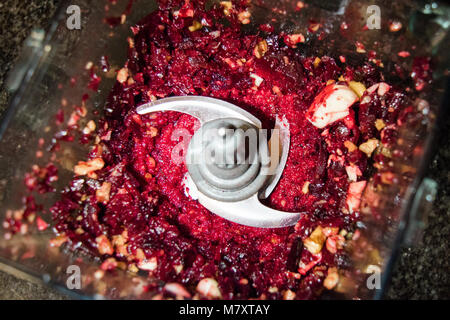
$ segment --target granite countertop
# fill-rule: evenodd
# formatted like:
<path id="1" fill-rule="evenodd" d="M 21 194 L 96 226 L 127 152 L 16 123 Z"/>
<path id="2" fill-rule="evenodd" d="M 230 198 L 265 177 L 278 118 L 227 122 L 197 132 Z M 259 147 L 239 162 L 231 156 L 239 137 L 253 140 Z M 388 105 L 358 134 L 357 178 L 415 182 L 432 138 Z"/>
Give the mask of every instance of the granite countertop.
<path id="1" fill-rule="evenodd" d="M 416 248 L 404 248 L 393 275 L 391 287 L 386 298 L 395 299 L 450 299 L 450 250 L 449 246 L 450 232 L 450 119 L 447 115 L 438 142 L 439 149 L 429 168 L 429 176 L 437 181 L 439 186 L 438 195 L 429 218 L 429 224 L 425 232 L 423 240 Z M 3 0 L 0 4 L 0 115 L 2 114 L 8 103 L 10 97 L 4 87 L 5 76 L 14 64 L 23 41 L 33 27 L 44 27 L 52 16 L 59 1 L 55 0 Z M 10 275 L 0 272 L 0 299 L 63 299 L 68 298 L 48 287 L 16 278 Z"/>

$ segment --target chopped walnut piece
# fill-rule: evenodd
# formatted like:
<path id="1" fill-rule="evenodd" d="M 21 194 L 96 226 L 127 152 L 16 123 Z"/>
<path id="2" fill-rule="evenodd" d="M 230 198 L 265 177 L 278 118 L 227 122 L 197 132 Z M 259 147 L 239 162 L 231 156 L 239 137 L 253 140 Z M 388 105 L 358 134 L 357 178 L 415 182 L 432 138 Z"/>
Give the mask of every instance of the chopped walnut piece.
<path id="1" fill-rule="evenodd" d="M 350 181 L 357 181 L 358 176 L 361 176 L 362 174 L 361 170 L 356 165 L 352 164 L 350 165 L 345 167 L 345 169 Z"/>
<path id="2" fill-rule="evenodd" d="M 118 72 L 117 77 L 117 81 L 123 84 L 124 83 L 127 81 L 129 75 L 128 70 L 127 68 L 121 68 Z"/>
<path id="3" fill-rule="evenodd" d="M 254 53 L 255 57 L 259 59 L 263 57 L 268 50 L 268 44 L 266 40 L 263 40 L 259 42 L 258 43 L 254 49 Z"/>
<path id="4" fill-rule="evenodd" d="M 174 269 L 176 273 L 176 274 L 180 274 L 183 270 L 183 265 L 179 264 L 181 265 L 174 265 Z"/>
<path id="5" fill-rule="evenodd" d="M 310 183 L 311 182 L 307 181 L 303 184 L 302 191 L 302 193 L 305 194 L 309 193 L 309 187 Z"/>
<path id="6" fill-rule="evenodd" d="M 247 11 L 244 11 L 240 13 L 239 12 L 238 17 L 239 21 L 243 24 L 249 24 L 250 22 L 251 13 Z"/>
<path id="7" fill-rule="evenodd" d="M 297 34 L 293 34 L 285 36 L 284 40 L 287 45 L 292 48 L 296 48 L 297 43 L 301 43 L 305 42 L 305 37 L 300 33 Z"/>
<path id="8" fill-rule="evenodd" d="M 375 127 L 376 127 L 378 131 L 380 131 L 386 126 L 385 122 L 381 119 L 377 119 L 375 122 Z"/>
<path id="9" fill-rule="evenodd" d="M 226 16 L 229 16 L 231 12 L 233 6 L 231 1 L 221 1 L 220 4 L 223 8 L 223 11 Z"/>
<path id="10" fill-rule="evenodd" d="M 322 60 L 318 57 L 316 57 L 313 63 L 313 65 L 316 69 L 317 68 L 321 61 Z"/>
<path id="11" fill-rule="evenodd" d="M 229 65 L 231 69 L 237 69 L 239 66 L 235 61 L 229 58 L 224 58 L 226 59 L 223 59 L 225 63 Z"/>
<path id="12" fill-rule="evenodd" d="M 277 95 L 281 96 L 282 93 L 280 88 L 277 86 L 273 86 L 272 89 L 273 92 Z"/>
<path id="13" fill-rule="evenodd" d="M 384 156 L 388 158 L 392 158 L 392 153 L 390 149 L 386 147 L 382 147 L 380 153 Z"/>
<path id="14" fill-rule="evenodd" d="M 156 167 L 156 160 L 152 157 L 149 156 L 148 159 L 148 167 L 152 169 Z"/>
<path id="15" fill-rule="evenodd" d="M 270 288 L 269 286 L 268 292 L 274 294 L 272 293 L 277 293 L 278 292 L 278 288 L 276 287 L 271 286 Z"/>
<path id="16" fill-rule="evenodd" d="M 352 213 L 359 208 L 361 201 L 361 196 L 363 191 L 366 186 L 367 182 L 365 181 L 360 181 L 358 182 L 354 182 L 350 183 L 347 195 L 347 199 L 346 201 L 348 208 L 350 211 L 350 213 Z"/>
<path id="17" fill-rule="evenodd" d="M 352 152 L 358 149 L 358 148 L 355 144 L 348 140 L 344 142 L 344 146 L 348 149 L 349 152 Z"/>
<path id="18" fill-rule="evenodd" d="M 283 296 L 283 300 L 294 300 L 296 296 L 296 293 L 290 290 L 286 290 L 285 292 L 284 290 Z"/>
<path id="19" fill-rule="evenodd" d="M 73 127 L 77 125 L 79 120 L 80 120 L 80 115 L 75 111 L 73 112 L 72 112 L 67 123 L 68 128 L 69 127 Z"/>
<path id="20" fill-rule="evenodd" d="M 134 264 L 129 264 L 128 266 L 128 270 L 133 273 L 137 273 L 139 272 L 139 268 L 137 268 L 137 266 L 133 263 Z"/>
<path id="21" fill-rule="evenodd" d="M 107 182 L 104 182 L 101 187 L 101 188 L 96 190 L 96 197 L 97 201 L 102 203 L 106 203 L 110 200 L 111 183 Z"/>
<path id="22" fill-rule="evenodd" d="M 329 237 L 326 241 L 326 247 L 329 252 L 334 254 L 335 253 L 339 250 L 342 249 L 345 243 L 345 238 L 341 235 L 340 235 L 336 234 L 338 235 L 333 235 Z"/>
<path id="23" fill-rule="evenodd" d="M 87 177 L 91 179 L 96 180 L 98 179 L 98 175 L 94 172 L 89 172 L 87 175 Z"/>
<path id="24" fill-rule="evenodd" d="M 96 238 L 96 242 L 98 247 L 98 250 L 101 255 L 106 255 L 104 254 L 112 255 L 114 252 L 112 244 L 106 236 L 107 235 L 101 235 Z"/>
<path id="25" fill-rule="evenodd" d="M 104 162 L 102 158 L 95 158 L 87 162 L 81 161 L 74 167 L 74 173 L 77 175 L 86 175 L 95 171 L 102 169 L 104 166 Z"/>
<path id="26" fill-rule="evenodd" d="M 150 127 L 147 131 L 148 134 L 152 137 L 156 137 L 158 134 L 158 129 L 154 127 Z"/>
<path id="27" fill-rule="evenodd" d="M 96 128 L 96 125 L 94 121 L 92 120 L 90 120 L 86 125 L 86 126 L 83 130 L 83 134 L 89 134 L 93 132 Z"/>
<path id="28" fill-rule="evenodd" d="M 377 94 L 380 96 L 382 96 L 389 91 L 391 87 L 388 84 L 384 82 L 380 82 L 373 85 L 367 89 L 367 93 L 371 94 L 377 90 Z"/>
<path id="29" fill-rule="evenodd" d="M 325 234 L 323 232 L 323 228 L 319 225 L 311 234 L 309 237 L 304 240 L 303 241 L 304 246 L 306 247 L 309 252 L 313 254 L 317 254 L 321 251 L 326 238 Z"/>
<path id="30" fill-rule="evenodd" d="M 389 91 L 391 87 L 386 83 L 385 82 L 381 82 L 380 84 L 379 82 L 378 95 L 382 96 Z"/>
<path id="31" fill-rule="evenodd" d="M 14 218 L 14 220 L 22 220 L 23 218 L 24 211 L 23 209 L 21 210 L 14 210 L 11 214 L 11 211 L 9 211 L 9 215 L 12 215 Z"/>
<path id="32" fill-rule="evenodd" d="M 378 139 L 369 139 L 369 140 L 365 142 L 359 146 L 359 150 L 360 150 L 365 153 L 370 158 L 374 150 L 378 147 L 379 141 Z"/>
<path id="33" fill-rule="evenodd" d="M 320 28 L 321 24 L 319 23 L 311 22 L 313 23 L 310 23 L 308 30 L 308 31 L 313 32 L 315 32 Z"/>
<path id="34" fill-rule="evenodd" d="M 302 1 L 297 1 L 296 5 L 296 9 L 299 10 L 305 7 L 305 3 Z"/>
<path id="35" fill-rule="evenodd" d="M 192 25 L 188 27 L 189 31 L 193 32 L 201 29 L 203 28 L 201 27 L 203 27 L 201 23 L 195 20 L 194 20 Z"/>
<path id="36" fill-rule="evenodd" d="M 371 97 L 367 95 L 363 96 L 360 102 L 360 104 L 367 104 L 371 102 Z"/>
<path id="37" fill-rule="evenodd" d="M 139 247 L 136 251 L 136 257 L 138 260 L 142 260 L 146 259 L 146 257 L 144 251 L 140 248 Z"/>
<path id="38" fill-rule="evenodd" d="M 328 269 L 328 274 L 324 281 L 324 287 L 325 287 L 330 290 L 332 290 L 337 284 L 339 280 L 339 275 L 337 269 L 338 268 L 332 267 Z"/>
<path id="39" fill-rule="evenodd" d="M 107 259 L 101 264 L 100 269 L 106 271 L 114 270 L 117 266 L 117 260 L 115 258 L 111 257 Z"/>
<path id="40" fill-rule="evenodd" d="M 366 89 L 366 87 L 361 82 L 351 81 L 348 84 L 351 89 L 357 94 L 360 99 L 362 95 L 363 95 Z"/>
<path id="41" fill-rule="evenodd" d="M 338 234 L 339 230 L 339 228 L 337 227 L 324 227 L 322 231 L 326 237 L 330 237 L 330 236 Z"/>
<path id="42" fill-rule="evenodd" d="M 119 256 L 125 257 L 129 257 L 128 246 L 127 244 L 123 245 L 117 245 L 116 247 L 116 251 Z"/>
<path id="43" fill-rule="evenodd" d="M 121 237 L 124 239 L 125 243 L 128 241 L 128 232 L 129 231 L 125 230 L 121 233 Z"/>
<path id="44" fill-rule="evenodd" d="M 204 296 L 208 298 L 215 299 L 220 299 L 222 296 L 218 283 L 215 279 L 211 278 L 205 278 L 200 281 L 197 286 L 197 291 Z"/>

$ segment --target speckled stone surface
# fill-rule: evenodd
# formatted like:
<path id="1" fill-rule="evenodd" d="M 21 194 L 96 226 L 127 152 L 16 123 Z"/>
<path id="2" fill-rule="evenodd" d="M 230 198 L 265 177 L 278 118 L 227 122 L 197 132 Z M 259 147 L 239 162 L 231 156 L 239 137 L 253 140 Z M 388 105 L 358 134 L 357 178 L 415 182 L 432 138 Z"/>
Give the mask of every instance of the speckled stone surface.
<path id="1" fill-rule="evenodd" d="M 29 34 L 31 29 L 35 27 L 45 27 L 49 20 L 53 16 L 58 0 L 2 0 L 0 3 L 0 116 L 8 104 L 10 96 L 4 87 L 5 77 L 14 64 L 20 51 L 22 43 Z M 55 290 L 48 287 L 17 278 L 6 273 L 0 272 L 0 299 L 15 299 L 19 300 L 28 299 L 65 299 L 66 297 Z"/>
<path id="2" fill-rule="evenodd" d="M 438 134 L 437 144 L 438 150 L 436 155 L 430 164 L 428 176 L 436 181 L 439 187 L 437 197 L 429 216 L 429 222 L 424 234 L 422 241 L 417 247 L 404 249 L 397 265 L 387 297 L 394 299 L 450 299 L 450 193 L 450 112 L 447 112 L 446 117 L 443 121 L 443 125 Z"/>
<path id="3" fill-rule="evenodd" d="M 430 214 L 429 223 L 422 242 L 417 248 L 407 248 L 403 250 L 392 279 L 392 285 L 386 297 L 392 299 L 450 299 L 450 257 L 449 253 L 450 225 L 450 121 L 448 116 L 445 121 L 445 125 L 440 132 L 438 144 L 439 148 L 438 152 L 431 164 L 429 176 L 437 181 L 439 185 L 439 190 L 437 199 Z M 0 5 L 0 115 L 5 110 L 9 97 L 4 88 L 5 77 L 17 58 L 22 42 L 33 27 L 45 26 L 54 12 L 59 0 L 1 0 Z M 63 299 L 67 297 L 50 288 L 13 277 L 0 271 L 0 299 Z"/>

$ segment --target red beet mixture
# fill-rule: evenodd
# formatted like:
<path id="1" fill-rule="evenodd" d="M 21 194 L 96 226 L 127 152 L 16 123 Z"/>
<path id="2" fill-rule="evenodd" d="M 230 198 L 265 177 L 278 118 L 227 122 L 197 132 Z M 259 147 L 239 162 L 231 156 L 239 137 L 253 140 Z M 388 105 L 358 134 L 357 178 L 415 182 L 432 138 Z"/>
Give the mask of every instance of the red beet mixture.
<path id="1" fill-rule="evenodd" d="M 236 4 L 231 7 L 226 3 L 205 12 L 203 1 L 161 1 L 160 10 L 148 16 L 133 28 L 134 38 L 129 44 L 128 61 L 118 74 L 118 79 L 105 107 L 105 116 L 97 125 L 97 140 L 88 162 L 79 164 L 75 170 L 77 175 L 52 209 L 56 231 L 71 243 L 107 258 L 127 262 L 130 271 L 137 271 L 136 266 L 164 282 L 181 284 L 193 296 L 232 299 L 250 298 L 287 299 L 306 299 L 318 297 L 325 289 L 334 287 L 332 276 L 339 270 L 351 268 L 343 247 L 344 242 L 357 232 L 354 225 L 359 218 L 358 209 L 350 213 L 346 202 L 350 181 L 346 168 L 350 166 L 358 172 L 357 181 L 367 181 L 373 173 L 373 159 L 356 147 L 370 139 L 377 139 L 387 146 L 394 142 L 397 122 L 408 113 L 408 99 L 402 91 L 392 88 L 382 95 L 375 90 L 366 101 L 357 102 L 352 106 L 349 116 L 322 129 L 315 127 L 304 117 L 314 98 L 332 80 L 338 81 L 341 76 L 369 87 L 384 80 L 381 74 L 371 63 L 353 68 L 326 56 L 319 58 L 305 56 L 295 48 L 302 38 L 275 33 L 269 25 L 262 26 L 257 34 L 244 34 L 241 30 L 247 16 L 245 6 Z M 256 229 L 231 223 L 213 214 L 185 195 L 182 180 L 187 170 L 184 165 L 175 165 L 171 160 L 172 148 L 180 142 L 171 139 L 174 128 L 185 128 L 193 132 L 195 125 L 193 118 L 176 113 L 162 113 L 140 116 L 135 113 L 137 106 L 158 98 L 181 95 L 202 95 L 226 100 L 253 113 L 270 126 L 277 115 L 285 115 L 290 124 L 292 138 L 289 160 L 279 184 L 268 201 L 268 205 L 279 210 L 305 212 L 295 227 L 280 229 Z M 317 226 L 323 227 L 319 232 L 320 253 L 312 253 L 307 244 Z M 198 282 L 206 278 L 220 291 L 204 292 Z M 172 297 L 175 291 L 168 286 L 159 288 L 161 294 Z M 416 66 L 427 65 L 428 61 L 419 61 Z M 226 25 L 218 22 L 227 19 Z M 372 157 L 384 157 L 381 153 Z"/>

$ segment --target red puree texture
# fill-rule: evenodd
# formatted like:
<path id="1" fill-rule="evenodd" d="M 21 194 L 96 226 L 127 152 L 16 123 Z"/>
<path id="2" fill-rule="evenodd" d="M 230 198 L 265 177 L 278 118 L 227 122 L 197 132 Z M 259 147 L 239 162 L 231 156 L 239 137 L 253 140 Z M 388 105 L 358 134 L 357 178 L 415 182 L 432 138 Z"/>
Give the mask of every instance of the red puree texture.
<path id="1" fill-rule="evenodd" d="M 338 242 L 347 240 L 336 233 L 343 231 L 355 234 L 359 211 L 349 212 L 346 202 L 350 181 L 345 166 L 359 169 L 358 181 L 366 181 L 373 173 L 370 157 L 355 147 L 371 138 L 378 139 L 387 144 L 394 142 L 397 120 L 405 114 L 408 99 L 402 91 L 392 88 L 382 95 L 376 90 L 368 95 L 372 99 L 352 105 L 349 116 L 318 130 L 304 117 L 312 102 L 330 80 L 338 81 L 341 75 L 364 84 L 367 88 L 384 80 L 381 73 L 369 63 L 356 67 L 345 66 L 328 56 L 317 58 L 303 55 L 285 34 L 278 34 L 265 24 L 257 34 L 242 33 L 242 13 L 246 6 L 235 3 L 226 16 L 220 4 L 205 12 L 203 1 L 185 1 L 161 1 L 159 10 L 149 15 L 133 28 L 134 38 L 129 40 L 128 60 L 123 68 L 105 106 L 105 116 L 97 125 L 99 137 L 87 163 L 77 169 L 95 168 L 78 174 L 64 191 L 61 200 L 52 207 L 55 229 L 75 246 L 100 256 L 126 262 L 134 272 L 137 266 L 166 283 L 179 283 L 192 296 L 232 299 L 257 298 L 278 299 L 287 298 L 306 299 L 317 298 L 325 289 L 324 282 L 331 270 L 345 270 L 350 268 L 349 259 Z M 296 226 L 282 229 L 258 229 L 234 224 L 215 215 L 185 195 L 182 181 L 187 170 L 185 165 L 176 165 L 171 159 L 172 150 L 180 141 L 171 141 L 174 128 L 184 128 L 193 133 L 196 127 L 195 119 L 178 113 L 162 113 L 140 116 L 136 113 L 137 106 L 155 99 L 183 95 L 201 95 L 226 100 L 255 114 L 270 128 L 276 115 L 285 115 L 290 124 L 291 144 L 289 159 L 279 184 L 266 204 L 283 211 L 299 211 L 304 213 Z M 305 244 L 318 225 L 329 238 L 318 254 L 312 254 Z M 220 291 L 205 292 L 197 283 L 205 279 Z M 174 292 L 161 285 L 157 290 L 167 298 Z M 380 132 L 374 124 L 377 119 L 382 119 L 387 129 Z M 258 87 L 252 73 L 263 79 Z M 218 23 L 224 19 L 229 21 L 225 24 Z"/>

